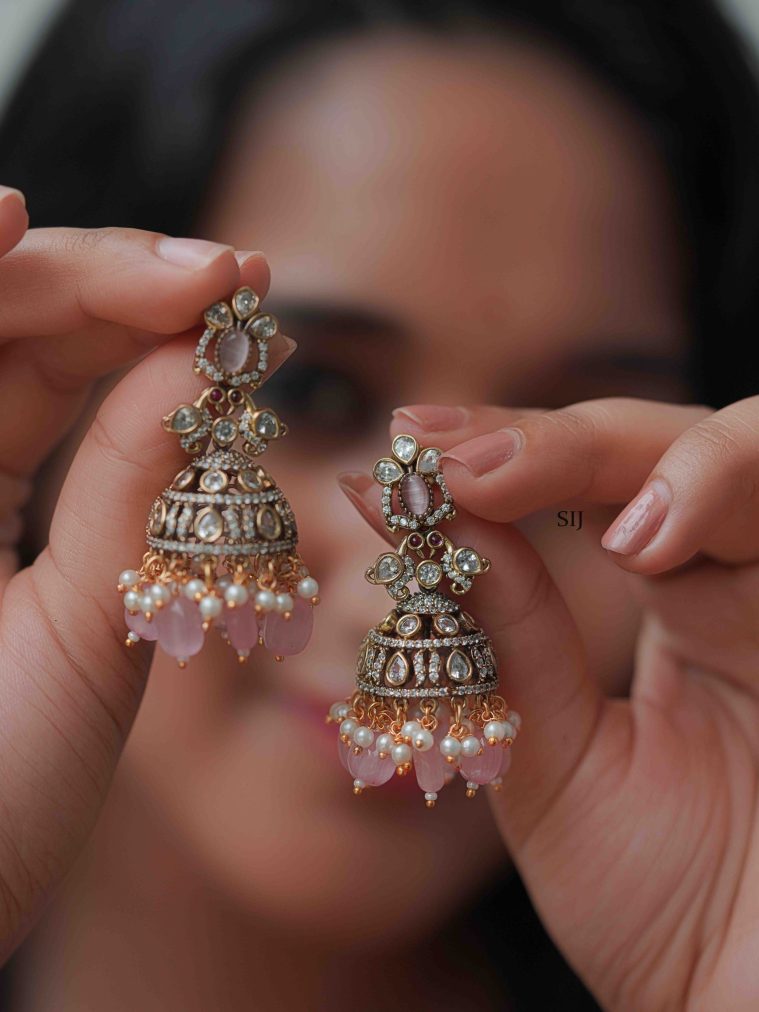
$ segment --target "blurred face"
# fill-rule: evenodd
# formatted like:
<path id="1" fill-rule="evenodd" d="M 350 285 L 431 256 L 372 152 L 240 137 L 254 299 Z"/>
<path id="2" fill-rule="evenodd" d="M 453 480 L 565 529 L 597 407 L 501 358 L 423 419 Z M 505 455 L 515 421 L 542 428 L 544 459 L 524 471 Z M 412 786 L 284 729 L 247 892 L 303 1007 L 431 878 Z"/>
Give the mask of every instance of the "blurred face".
<path id="1" fill-rule="evenodd" d="M 387 598 L 362 577 L 381 546 L 339 491 L 334 476 L 344 469 L 368 469 L 386 449 L 390 408 L 409 403 L 534 405 L 549 408 L 597 396 L 620 395 L 684 399 L 678 376 L 685 341 L 674 217 L 662 171 L 643 132 L 625 109 L 584 74 L 549 51 L 514 42 L 387 37 L 338 42 L 286 66 L 236 119 L 234 137 L 208 204 L 202 230 L 210 237 L 268 254 L 274 279 L 267 304 L 299 342 L 299 351 L 257 399 L 280 410 L 292 432 L 265 460 L 297 512 L 303 556 L 322 587 L 314 636 L 305 653 L 278 666 L 264 650 L 244 669 L 214 639 L 184 672 L 159 653 L 128 753 L 127 766 L 195 856 L 199 870 L 264 919 L 301 931 L 383 945 L 437 924 L 507 862 L 484 800 L 467 802 L 462 791 L 446 792 L 434 813 L 426 810 L 416 785 L 399 779 L 356 800 L 323 717 L 329 704 L 351 692 L 357 648 L 366 632 L 388 610 Z M 613 512 L 586 514 L 582 533 L 558 528 L 554 511 L 532 517 L 521 525 L 547 562 L 585 635 L 591 667 L 612 691 L 625 691 L 637 618 L 622 573 L 607 563 L 598 541 Z"/>

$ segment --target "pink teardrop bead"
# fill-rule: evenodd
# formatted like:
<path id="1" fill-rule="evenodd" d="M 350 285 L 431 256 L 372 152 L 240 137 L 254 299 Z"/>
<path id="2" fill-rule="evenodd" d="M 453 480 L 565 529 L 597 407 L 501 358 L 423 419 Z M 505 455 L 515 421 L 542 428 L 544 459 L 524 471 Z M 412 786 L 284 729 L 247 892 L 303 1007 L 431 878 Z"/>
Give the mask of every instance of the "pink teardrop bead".
<path id="1" fill-rule="evenodd" d="M 304 650 L 311 636 L 313 625 L 313 606 L 301 598 L 296 598 L 290 620 L 285 620 L 283 616 L 276 612 L 270 612 L 266 617 L 264 624 L 264 644 L 274 654 L 278 656 L 291 656 L 299 653 Z"/>
<path id="2" fill-rule="evenodd" d="M 142 611 L 132 614 L 125 608 L 125 622 L 128 628 L 135 633 L 142 639 L 148 641 L 155 641 L 158 637 L 158 632 L 155 618 L 149 623 Z"/>
<path id="3" fill-rule="evenodd" d="M 427 511 L 430 505 L 430 489 L 423 477 L 418 474 L 408 474 L 402 480 L 399 487 L 400 496 L 408 511 L 415 516 L 423 516 Z"/>
<path id="4" fill-rule="evenodd" d="M 223 614 L 226 627 L 226 634 L 235 650 L 242 652 L 250 650 L 258 644 L 259 630 L 257 617 L 252 604 L 249 600 L 244 605 L 233 608 L 227 608 Z"/>
<path id="5" fill-rule="evenodd" d="M 171 599 L 157 614 L 154 620 L 157 626 L 157 639 L 164 652 L 175 658 L 188 658 L 198 653 L 202 648 L 204 641 L 201 616 L 197 605 L 184 596 L 178 596 Z"/>
<path id="6" fill-rule="evenodd" d="M 395 766 L 390 758 L 380 759 L 378 753 L 372 750 L 363 750 L 357 755 L 349 750 L 347 759 L 348 769 L 354 778 L 362 780 L 368 786 L 380 786 L 388 781 L 395 772 Z"/>
<path id="7" fill-rule="evenodd" d="M 503 757 L 503 749 L 501 745 L 491 746 L 484 744 L 482 755 L 469 758 L 463 757 L 459 759 L 460 772 L 464 779 L 482 785 L 488 784 L 499 775 Z"/>
<path id="8" fill-rule="evenodd" d="M 445 784 L 448 764 L 436 745 L 426 752 L 414 751 L 413 764 L 417 782 L 421 790 L 428 793 L 441 791 Z"/>

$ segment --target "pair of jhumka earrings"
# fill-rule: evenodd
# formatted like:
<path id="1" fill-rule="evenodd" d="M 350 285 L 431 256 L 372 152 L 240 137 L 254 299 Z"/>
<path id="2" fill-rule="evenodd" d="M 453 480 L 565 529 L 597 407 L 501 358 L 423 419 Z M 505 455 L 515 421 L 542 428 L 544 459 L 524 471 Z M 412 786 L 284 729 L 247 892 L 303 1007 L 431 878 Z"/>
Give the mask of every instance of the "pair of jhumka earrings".
<path id="1" fill-rule="evenodd" d="M 154 501 L 146 525 L 147 550 L 139 570 L 125 569 L 117 583 L 123 598 L 128 645 L 151 639 L 182 666 L 203 647 L 206 633 L 215 628 L 244 663 L 258 644 L 270 650 L 278 660 L 303 651 L 310 637 L 319 588 L 298 553 L 295 515 L 277 484 L 257 460 L 270 444 L 288 431 L 274 410 L 257 407 L 252 397 L 269 370 L 269 344 L 280 330 L 276 317 L 261 311 L 257 295 L 245 286 L 204 312 L 205 328 L 195 351 L 194 371 L 211 381 L 194 402 L 181 404 L 162 420 L 164 428 L 175 435 L 191 459 Z M 522 720 L 498 694 L 497 662 L 489 638 L 454 598 L 464 595 L 491 564 L 473 548 L 456 545 L 436 528 L 457 514 L 439 466 L 441 450 L 421 447 L 410 434 L 394 438 L 391 455 L 376 462 L 373 473 L 382 490 L 382 513 L 389 532 L 403 534 L 397 550 L 384 552 L 366 572 L 367 581 L 385 588 L 396 606 L 366 637 L 359 652 L 354 695 L 333 705 L 327 719 L 339 725 L 338 752 L 357 793 L 413 771 L 429 808 L 435 805 L 439 791 L 459 773 L 471 798 L 481 785 L 500 786 Z M 446 583 L 452 598 L 441 592 Z"/>

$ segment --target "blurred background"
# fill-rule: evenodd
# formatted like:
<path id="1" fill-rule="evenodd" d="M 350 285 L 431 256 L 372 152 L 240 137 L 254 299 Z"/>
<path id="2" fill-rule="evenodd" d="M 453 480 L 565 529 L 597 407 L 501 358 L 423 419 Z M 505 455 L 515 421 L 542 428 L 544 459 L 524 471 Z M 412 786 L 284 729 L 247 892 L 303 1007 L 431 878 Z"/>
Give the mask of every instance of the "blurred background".
<path id="1" fill-rule="evenodd" d="M 401 404 L 496 404 L 550 408 L 597 396 L 631 396 L 720 406 L 758 389 L 753 349 L 759 312 L 759 96 L 754 75 L 759 41 L 759 1 L 512 0 L 508 2 L 299 3 L 271 0 L 0 0 L 0 180 L 26 192 L 33 226 L 128 226 L 208 238 L 267 253 L 273 271 L 268 307 L 299 342 L 298 352 L 261 392 L 292 430 L 266 461 L 298 514 L 302 552 L 323 593 L 314 637 L 306 652 L 280 668 L 261 657 L 244 676 L 226 649 L 202 655 L 184 672 L 157 655 L 144 702 L 105 811 L 88 851 L 6 973 L 4 1009 L 29 1010 L 363 1009 L 595 1009 L 595 1003 L 546 934 L 495 830 L 484 797 L 471 804 L 455 791 L 431 814 L 403 782 L 355 800 L 322 717 L 331 703 L 350 692 L 357 647 L 385 608 L 381 594 L 362 579 L 380 544 L 336 486 L 339 471 L 366 469 L 385 452 L 390 411 Z M 548 509 L 517 525 L 542 555 L 583 634 L 591 670 L 612 695 L 628 690 L 640 615 L 624 573 L 608 564 L 598 542 L 616 509 L 588 510 L 582 534 L 566 538 Z M 39 473 L 23 549 L 30 560 L 43 544 L 61 481 L 97 406 L 120 376 L 94 386 L 76 422 Z"/>

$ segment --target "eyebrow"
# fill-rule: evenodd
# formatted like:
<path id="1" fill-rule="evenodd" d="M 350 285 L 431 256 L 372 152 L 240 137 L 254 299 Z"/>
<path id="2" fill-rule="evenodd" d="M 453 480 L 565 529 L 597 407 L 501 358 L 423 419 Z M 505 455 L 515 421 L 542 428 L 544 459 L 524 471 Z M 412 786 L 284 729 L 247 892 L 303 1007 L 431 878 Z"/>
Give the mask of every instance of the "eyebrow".
<path id="1" fill-rule="evenodd" d="M 271 311 L 285 322 L 288 328 L 295 332 L 297 328 L 326 331 L 337 337 L 359 333 L 365 336 L 381 336 L 400 335 L 406 332 L 400 321 L 378 311 L 349 304 L 335 302 L 281 299 L 269 301 Z"/>

